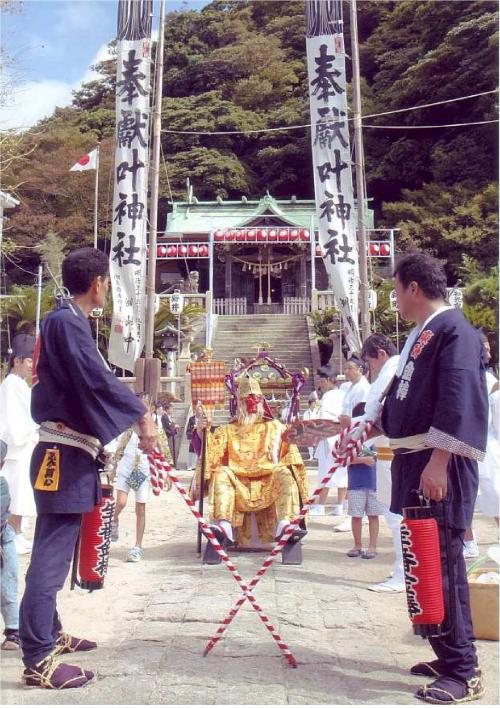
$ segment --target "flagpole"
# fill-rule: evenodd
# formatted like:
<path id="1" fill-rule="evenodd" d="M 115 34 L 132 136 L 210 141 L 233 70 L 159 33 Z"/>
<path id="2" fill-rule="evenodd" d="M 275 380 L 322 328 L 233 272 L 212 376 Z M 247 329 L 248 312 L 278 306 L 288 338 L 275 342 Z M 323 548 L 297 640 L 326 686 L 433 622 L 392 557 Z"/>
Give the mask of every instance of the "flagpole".
<path id="1" fill-rule="evenodd" d="M 351 12 L 352 79 L 353 99 L 353 118 L 355 149 L 355 164 L 357 207 L 359 254 L 360 294 L 361 331 L 363 343 L 370 334 L 370 326 L 368 294 L 369 289 L 368 278 L 366 233 L 365 226 L 365 199 L 364 176 L 364 157 L 362 131 L 361 106 L 360 73 L 358 36 L 357 23 L 357 11 L 356 0 L 351 0 L 350 6 Z"/>
<path id="2" fill-rule="evenodd" d="M 150 191 L 151 189 L 148 269 L 147 273 L 146 296 L 145 347 L 145 358 L 150 360 L 153 356 L 154 346 L 154 322 L 156 267 L 158 200 L 159 192 L 159 174 L 160 152 L 163 69 L 164 35 L 164 0 L 160 1 L 160 12 L 159 35 L 157 46 L 155 77 L 156 94 L 154 98 L 154 108 L 152 132 L 152 153 L 150 166 L 151 178 Z"/>
<path id="3" fill-rule="evenodd" d="M 99 174 L 99 152 L 100 146 L 98 142 L 96 150 L 96 168 L 95 183 L 94 216 L 94 248 L 98 249 L 97 248 L 98 238 L 98 196 Z"/>

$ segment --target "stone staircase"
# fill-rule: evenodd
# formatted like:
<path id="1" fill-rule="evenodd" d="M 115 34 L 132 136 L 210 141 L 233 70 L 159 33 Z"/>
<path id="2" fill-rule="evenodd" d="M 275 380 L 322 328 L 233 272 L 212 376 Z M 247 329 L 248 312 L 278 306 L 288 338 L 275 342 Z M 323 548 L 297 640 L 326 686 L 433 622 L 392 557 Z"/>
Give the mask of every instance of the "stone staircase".
<path id="1" fill-rule="evenodd" d="M 235 357 L 253 359 L 257 354 L 257 344 L 264 342 L 269 345 L 269 356 L 293 372 L 307 367 L 310 373 L 301 392 L 301 411 L 307 407 L 307 398 L 314 387 L 312 375 L 312 359 L 306 318 L 302 315 L 267 315 L 218 316 L 216 329 L 212 344 L 214 350 L 213 359 L 226 361 L 228 371 L 234 367 Z M 217 410 L 214 419 L 214 424 L 219 425 L 227 421 L 230 416 L 226 405 L 226 411 Z"/>

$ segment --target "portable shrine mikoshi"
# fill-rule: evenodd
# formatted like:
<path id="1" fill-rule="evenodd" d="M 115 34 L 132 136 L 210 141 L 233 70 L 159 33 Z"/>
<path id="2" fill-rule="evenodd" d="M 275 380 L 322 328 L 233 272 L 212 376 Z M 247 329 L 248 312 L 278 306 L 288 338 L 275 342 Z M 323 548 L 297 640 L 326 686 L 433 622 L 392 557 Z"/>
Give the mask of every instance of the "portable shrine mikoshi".
<path id="1" fill-rule="evenodd" d="M 186 504 L 197 521 L 200 530 L 214 547 L 217 552 L 242 591 L 243 595 L 236 603 L 215 634 L 209 641 L 204 652 L 205 657 L 221 638 L 227 628 L 247 598 L 253 608 L 274 639 L 290 666 L 295 668 L 297 664 L 294 656 L 271 622 L 269 618 L 257 602 L 251 591 L 263 577 L 298 526 L 310 507 L 315 501 L 334 473 L 338 468 L 355 459 L 358 455 L 369 434 L 372 424 L 364 420 L 343 433 L 338 443 L 333 456 L 334 462 L 332 467 L 322 480 L 320 485 L 303 506 L 297 518 L 291 523 L 264 562 L 252 580 L 247 585 L 243 580 L 236 567 L 199 511 L 195 510 L 195 504 L 171 469 L 166 463 L 162 454 L 158 452 L 155 457 L 155 464 L 163 467 L 164 473 L 172 482 L 183 498 Z"/>

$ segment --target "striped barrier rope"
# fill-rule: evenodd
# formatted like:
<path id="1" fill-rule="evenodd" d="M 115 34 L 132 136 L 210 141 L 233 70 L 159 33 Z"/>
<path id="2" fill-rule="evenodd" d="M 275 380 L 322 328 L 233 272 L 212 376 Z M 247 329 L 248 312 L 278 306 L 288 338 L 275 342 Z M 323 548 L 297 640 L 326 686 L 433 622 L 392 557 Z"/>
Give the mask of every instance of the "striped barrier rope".
<path id="1" fill-rule="evenodd" d="M 164 483 L 163 470 L 166 469 L 162 462 L 160 453 L 156 452 L 156 451 L 148 455 L 151 485 L 153 493 L 157 496 L 160 494 L 164 487 Z"/>
<path id="2" fill-rule="evenodd" d="M 358 455 L 367 439 L 372 426 L 371 421 L 360 421 L 347 430 L 343 432 L 336 444 L 333 454 L 335 461 L 333 466 L 321 481 L 319 486 L 302 507 L 298 516 L 290 524 L 281 538 L 276 544 L 269 555 L 264 561 L 254 577 L 248 584 L 249 591 L 253 589 L 269 569 L 292 535 L 298 528 L 298 524 L 304 519 L 307 512 L 338 468 L 352 462 Z M 210 652 L 221 638 L 245 601 L 246 596 L 244 595 L 238 599 L 207 644 L 204 653 L 204 657 Z"/>
<path id="3" fill-rule="evenodd" d="M 248 600 L 267 629 L 277 644 L 284 657 L 293 668 L 297 668 L 297 662 L 291 651 L 256 600 L 243 580 L 237 569 L 217 539 L 211 528 L 195 507 L 195 503 L 190 497 L 178 478 L 173 473 L 161 454 L 155 453 L 156 462 L 163 470 L 170 479 L 184 500 L 186 504 L 197 521 L 203 533 L 207 539 L 213 546 L 228 570 L 242 591 L 244 596 Z"/>

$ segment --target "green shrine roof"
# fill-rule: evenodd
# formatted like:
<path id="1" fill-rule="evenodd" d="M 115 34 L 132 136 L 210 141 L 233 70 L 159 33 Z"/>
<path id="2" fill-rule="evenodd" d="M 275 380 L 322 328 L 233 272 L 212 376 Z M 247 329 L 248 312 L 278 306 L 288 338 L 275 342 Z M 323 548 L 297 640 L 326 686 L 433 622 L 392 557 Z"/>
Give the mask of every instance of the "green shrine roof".
<path id="1" fill-rule="evenodd" d="M 219 229 L 223 230 L 251 225 L 265 225 L 268 220 L 275 225 L 278 220 L 285 225 L 295 226 L 301 228 L 310 228 L 312 215 L 314 222 L 314 229 L 318 229 L 318 224 L 315 201 L 292 198 L 288 200 L 276 199 L 267 193 L 261 200 L 249 200 L 244 197 L 239 201 L 225 201 L 220 198 L 215 201 L 199 201 L 194 197 L 191 202 L 173 202 L 173 212 L 168 214 L 165 236 L 172 235 L 202 233 L 206 234 Z M 374 228 L 374 213 L 367 205 L 365 222 L 367 228 Z M 357 219 L 357 209 L 355 200 L 354 205 L 354 218 Z"/>

